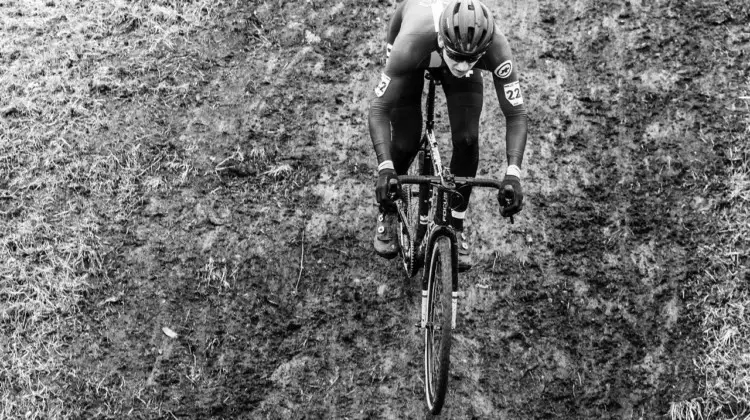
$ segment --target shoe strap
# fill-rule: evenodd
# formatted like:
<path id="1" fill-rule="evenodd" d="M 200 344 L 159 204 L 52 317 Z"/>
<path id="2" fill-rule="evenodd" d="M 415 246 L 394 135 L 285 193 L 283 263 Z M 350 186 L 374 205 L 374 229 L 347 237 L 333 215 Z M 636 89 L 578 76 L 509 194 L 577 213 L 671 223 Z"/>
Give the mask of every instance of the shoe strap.
<path id="1" fill-rule="evenodd" d="M 458 239 L 460 249 L 464 250 L 468 250 L 469 249 L 469 245 L 468 240 L 466 234 L 462 231 L 457 231 L 457 241 Z"/>

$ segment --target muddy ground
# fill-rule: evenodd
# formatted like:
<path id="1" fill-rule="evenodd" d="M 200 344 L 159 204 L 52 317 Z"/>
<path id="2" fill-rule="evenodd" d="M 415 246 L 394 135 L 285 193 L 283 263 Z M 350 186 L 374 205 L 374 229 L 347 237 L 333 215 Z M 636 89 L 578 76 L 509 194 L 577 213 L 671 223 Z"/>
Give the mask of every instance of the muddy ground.
<path id="1" fill-rule="evenodd" d="M 94 280 L 71 327 L 71 377 L 62 379 L 72 418 L 141 418 L 395 419 L 424 417 L 417 302 L 404 297 L 404 276 L 395 263 L 378 259 L 370 249 L 375 213 L 373 186 L 376 163 L 367 132 L 368 101 L 384 61 L 383 29 L 394 6 L 391 2 L 310 0 L 237 3 L 216 14 L 223 23 L 198 46 L 207 58 L 196 64 L 202 81 L 144 74 L 145 84 L 190 88 L 149 109 L 121 92 L 99 91 L 114 124 L 101 129 L 139 145 L 138 158 L 161 165 L 137 190 L 143 200 L 127 217 L 111 221 L 101 233 L 111 248 L 106 257 L 107 277 Z M 477 193 L 472 200 L 471 222 L 477 267 L 461 277 L 462 298 L 449 395 L 442 419 L 664 419 L 673 403 L 702 396 L 702 380 L 693 363 L 701 354 L 700 305 L 704 290 L 698 281 L 704 262 L 696 250 L 711 240 L 713 226 L 705 210 L 712 201 L 723 157 L 721 138 L 734 132 L 728 106 L 745 80 L 748 10 L 741 2 L 611 1 L 488 1 L 514 47 L 530 115 L 530 132 L 523 175 L 527 206 L 512 225 L 501 219 L 491 194 Z M 503 121 L 490 88 L 482 121 L 480 174 L 499 177 L 504 167 Z M 126 24 L 112 35 L 128 41 Z M 166 50 L 179 62 L 179 43 Z"/>

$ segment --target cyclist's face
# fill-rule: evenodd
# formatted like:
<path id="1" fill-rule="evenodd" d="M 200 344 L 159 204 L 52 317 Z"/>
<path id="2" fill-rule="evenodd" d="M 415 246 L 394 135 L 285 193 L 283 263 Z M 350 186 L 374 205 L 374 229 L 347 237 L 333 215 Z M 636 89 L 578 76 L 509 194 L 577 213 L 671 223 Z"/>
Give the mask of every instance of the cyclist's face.
<path id="1" fill-rule="evenodd" d="M 476 64 L 478 62 L 479 58 L 473 61 L 457 61 L 452 59 L 447 53 L 444 48 L 443 53 L 443 59 L 450 71 L 454 76 L 459 78 L 464 77 L 469 73 Z"/>

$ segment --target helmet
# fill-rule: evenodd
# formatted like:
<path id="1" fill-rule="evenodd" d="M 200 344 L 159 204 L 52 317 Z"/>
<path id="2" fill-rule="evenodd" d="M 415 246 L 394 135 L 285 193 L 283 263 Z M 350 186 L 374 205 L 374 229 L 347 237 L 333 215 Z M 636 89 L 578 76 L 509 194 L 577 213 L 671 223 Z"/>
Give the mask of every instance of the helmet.
<path id="1" fill-rule="evenodd" d="M 479 57 L 490 45 L 494 31 L 494 22 L 491 12 L 484 4 L 477 0 L 451 0 L 444 9 L 440 17 L 439 30 L 448 53 L 458 59 L 470 61 Z"/>

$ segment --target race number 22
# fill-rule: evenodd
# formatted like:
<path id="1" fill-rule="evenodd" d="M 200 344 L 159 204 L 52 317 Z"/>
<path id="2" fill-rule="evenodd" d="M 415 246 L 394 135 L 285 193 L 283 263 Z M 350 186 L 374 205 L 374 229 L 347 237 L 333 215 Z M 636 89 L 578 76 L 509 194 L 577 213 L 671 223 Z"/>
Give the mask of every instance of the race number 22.
<path id="1" fill-rule="evenodd" d="M 521 90 L 519 80 L 511 83 L 504 85 L 504 91 L 506 99 L 514 106 L 518 106 L 523 104 L 523 98 Z"/>

